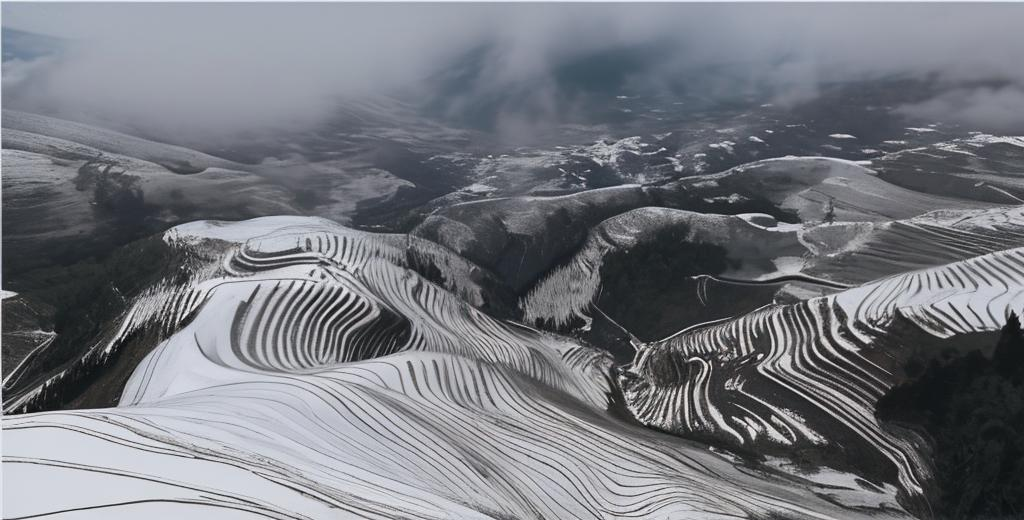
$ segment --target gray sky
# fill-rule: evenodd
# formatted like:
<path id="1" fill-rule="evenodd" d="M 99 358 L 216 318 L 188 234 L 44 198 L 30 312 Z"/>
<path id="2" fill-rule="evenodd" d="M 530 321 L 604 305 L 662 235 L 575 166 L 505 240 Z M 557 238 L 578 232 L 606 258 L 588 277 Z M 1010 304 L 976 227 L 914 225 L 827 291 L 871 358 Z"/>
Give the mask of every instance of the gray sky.
<path id="1" fill-rule="evenodd" d="M 1024 4 L 567 4 L 549 5 L 527 4 L 69 4 L 4 2 L 3 26 L 70 39 L 67 51 L 58 57 L 4 61 L 3 106 L 123 122 L 158 132 L 206 132 L 215 135 L 315 122 L 340 100 L 393 91 L 416 92 L 426 78 L 444 70 L 472 49 L 487 47 L 487 59 L 478 78 L 455 95 L 472 98 L 523 87 L 539 99 L 556 99 L 560 86 L 552 71 L 561 63 L 586 54 L 619 47 L 649 45 L 663 51 L 656 65 L 635 72 L 634 81 L 656 84 L 676 80 L 706 65 L 726 64 L 741 72 L 728 81 L 768 85 L 780 102 L 813 98 L 821 82 L 901 75 L 936 78 L 952 87 L 933 99 L 898 108 L 904 113 L 949 115 L 967 122 L 1010 129 L 1024 126 Z M 966 81 L 1002 80 L 994 86 L 959 85 Z"/>

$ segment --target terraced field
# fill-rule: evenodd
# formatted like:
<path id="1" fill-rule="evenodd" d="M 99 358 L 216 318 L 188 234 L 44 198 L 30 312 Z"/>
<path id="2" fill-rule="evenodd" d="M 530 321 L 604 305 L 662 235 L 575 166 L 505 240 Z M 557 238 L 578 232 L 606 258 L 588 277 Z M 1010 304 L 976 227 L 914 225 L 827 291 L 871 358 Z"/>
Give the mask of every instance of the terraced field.
<path id="1" fill-rule="evenodd" d="M 57 500 L 7 502 L 6 514 L 17 517 L 101 509 L 106 517 L 148 514 L 212 514 L 226 509 L 241 517 L 316 518 L 325 515 L 426 518 L 465 517 L 693 517 L 777 514 L 822 517 L 847 517 L 842 508 L 815 495 L 823 489 L 768 471 L 751 474 L 727 457 L 616 418 L 607 411 L 614 388 L 608 355 L 570 340 L 488 317 L 400 264 L 404 254 L 391 237 L 358 233 L 314 219 L 278 218 L 231 225 L 188 225 L 171 230 L 164 238 L 180 247 L 213 247 L 225 251 L 223 258 L 197 270 L 192 282 L 184 287 L 161 287 L 139 300 L 125 315 L 119 335 L 92 355 L 112 356 L 134 330 L 155 325 L 169 333 L 133 372 L 116 409 L 48 412 L 5 419 L 5 468 L 10 496 L 33 496 L 32 480 L 43 477 L 67 490 L 102 483 L 103 495 L 68 494 Z M 871 514 L 902 516 L 890 495 L 853 486 L 845 491 L 888 508 Z"/>
<path id="2" fill-rule="evenodd" d="M 1024 307 L 1024 214 L 1021 207 L 963 200 L 935 212 L 947 199 L 921 193 L 913 203 L 879 212 L 889 195 L 871 171 L 845 161 L 794 158 L 747 165 L 728 172 L 656 186 L 627 186 L 556 197 L 518 197 L 460 204 L 438 211 L 408 234 L 372 233 L 313 217 L 266 217 L 237 222 L 199 221 L 170 228 L 144 250 L 166 259 L 144 288 L 131 296 L 81 345 L 61 344 L 66 363 L 45 363 L 52 341 L 29 354 L 4 380 L 4 517 L 142 516 L 444 518 L 903 518 L 920 515 L 934 498 L 934 470 L 926 443 L 876 418 L 876 404 L 890 389 L 910 379 L 909 360 L 978 348 Z M 826 221 L 813 203 L 825 192 L 843 217 Z M 95 490 L 46 496 L 40 481 L 69 490 Z M 100 394 L 117 406 L 94 409 Z M 773 214 L 745 211 L 762 205 Z"/>

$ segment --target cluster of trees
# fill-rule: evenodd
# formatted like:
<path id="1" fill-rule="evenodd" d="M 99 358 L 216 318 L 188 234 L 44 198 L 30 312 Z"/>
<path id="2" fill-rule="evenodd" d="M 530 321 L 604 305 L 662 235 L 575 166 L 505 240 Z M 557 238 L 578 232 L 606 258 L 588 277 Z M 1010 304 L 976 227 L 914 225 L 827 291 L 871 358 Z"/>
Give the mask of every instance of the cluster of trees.
<path id="1" fill-rule="evenodd" d="M 45 352 L 26 363 L 26 377 L 20 378 L 18 387 L 4 388 L 5 395 L 14 395 L 34 385 L 58 370 L 65 371 L 60 383 L 49 387 L 28 405 L 26 412 L 60 408 L 76 398 L 91 385 L 100 372 L 112 360 L 105 357 L 81 358 L 85 351 L 106 336 L 134 297 L 166 275 L 184 276 L 184 272 L 172 268 L 189 262 L 188 252 L 168 247 L 160 237 L 151 237 L 127 245 L 102 258 L 93 258 L 68 266 L 51 266 L 38 269 L 21 275 L 19 287 L 54 308 L 54 330 L 58 336 Z"/>
<path id="2" fill-rule="evenodd" d="M 932 443 L 937 495 L 932 501 L 932 511 L 938 518 L 1021 518 L 1024 514 L 1024 338 L 1019 317 L 1011 313 L 990 358 L 978 350 L 965 354 L 929 361 L 914 379 L 893 389 L 878 402 L 879 418 L 910 427 L 922 433 Z"/>
<path id="3" fill-rule="evenodd" d="M 602 289 L 598 304 L 610 317 L 637 336 L 646 340 L 659 339 L 677 330 L 700 305 L 696 300 L 696 283 L 692 276 L 702 274 L 717 274 L 727 270 L 733 263 L 728 257 L 726 249 L 720 246 L 689 241 L 689 226 L 678 225 L 662 228 L 650 239 L 642 241 L 631 249 L 612 252 L 605 256 L 601 269 Z"/>

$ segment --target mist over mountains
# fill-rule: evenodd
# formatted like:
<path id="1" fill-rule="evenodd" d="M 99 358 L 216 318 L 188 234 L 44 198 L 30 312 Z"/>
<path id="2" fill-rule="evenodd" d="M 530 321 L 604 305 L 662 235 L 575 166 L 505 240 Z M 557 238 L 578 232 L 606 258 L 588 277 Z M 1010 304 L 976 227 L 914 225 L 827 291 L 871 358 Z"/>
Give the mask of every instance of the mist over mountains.
<path id="1" fill-rule="evenodd" d="M 519 138 L 560 123 L 614 122 L 619 114 L 600 114 L 608 95 L 687 95 L 710 104 L 748 101 L 793 105 L 815 99 L 827 84 L 876 79 L 917 79 L 929 84 L 930 92 L 900 100 L 889 109 L 919 117 L 942 115 L 984 131 L 1018 129 L 1023 73 L 1014 64 L 1024 43 L 1017 29 L 1022 6 L 1006 3 L 979 11 L 967 5 L 659 5 L 492 5 L 408 6 L 386 5 L 229 5 L 35 6 L 11 4 L 3 9 L 6 27 L 61 38 L 60 52 L 11 54 L 4 57 L 4 96 L 7 107 L 80 120 L 134 128 L 168 141 L 241 140 L 243 135 L 269 130 L 306 129 L 333 116 L 339 105 L 371 95 L 395 96 L 439 117 Z"/>

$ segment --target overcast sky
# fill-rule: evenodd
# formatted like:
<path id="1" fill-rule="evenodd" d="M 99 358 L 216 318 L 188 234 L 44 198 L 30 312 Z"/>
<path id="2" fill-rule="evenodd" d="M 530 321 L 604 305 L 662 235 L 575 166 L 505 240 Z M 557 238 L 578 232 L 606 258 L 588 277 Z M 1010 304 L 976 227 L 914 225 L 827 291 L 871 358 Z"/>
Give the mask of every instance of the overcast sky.
<path id="1" fill-rule="evenodd" d="M 560 88 L 551 71 L 559 64 L 585 54 L 626 46 L 660 49 L 657 65 L 637 71 L 637 82 L 671 82 L 703 65 L 728 65 L 742 71 L 738 80 L 770 85 L 779 100 L 800 101 L 814 96 L 821 82 L 893 76 L 933 77 L 951 87 L 934 98 L 898 108 L 901 112 L 926 117 L 936 114 L 970 123 L 1008 129 L 1024 127 L 1024 4 L 647 4 L 478 5 L 474 4 L 27 4 L 3 3 L 3 26 L 70 40 L 60 55 L 29 59 L 4 59 L 3 106 L 80 117 L 98 117 L 170 132 L 201 131 L 225 135 L 243 130 L 308 124 L 323 116 L 338 100 L 397 91 L 409 93 L 473 49 L 489 49 L 480 78 L 457 95 L 483 96 L 526 85 L 540 97 Z M 966 85 L 962 82 L 1000 80 L 988 85 Z"/>

